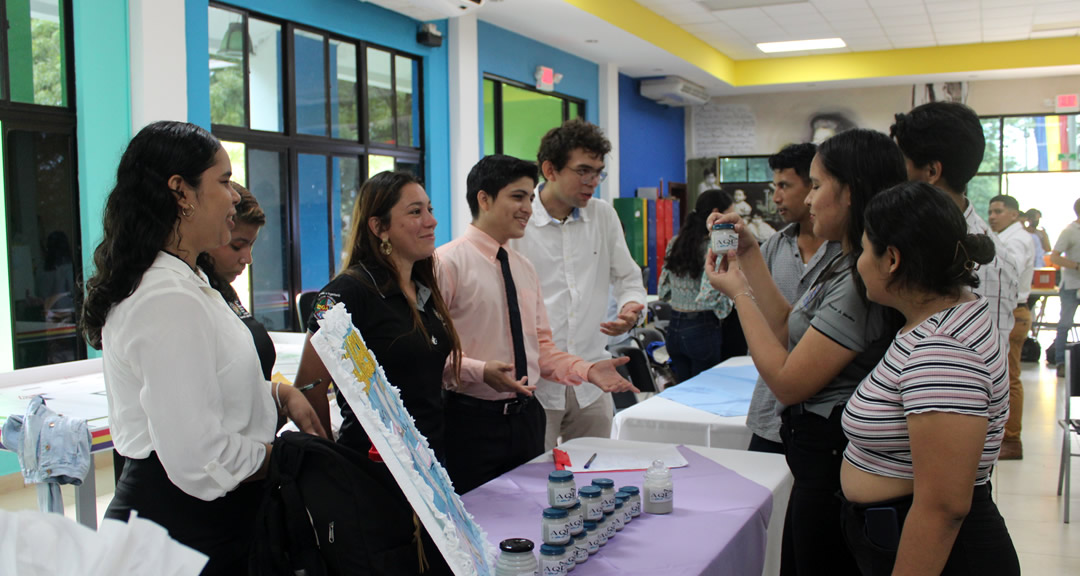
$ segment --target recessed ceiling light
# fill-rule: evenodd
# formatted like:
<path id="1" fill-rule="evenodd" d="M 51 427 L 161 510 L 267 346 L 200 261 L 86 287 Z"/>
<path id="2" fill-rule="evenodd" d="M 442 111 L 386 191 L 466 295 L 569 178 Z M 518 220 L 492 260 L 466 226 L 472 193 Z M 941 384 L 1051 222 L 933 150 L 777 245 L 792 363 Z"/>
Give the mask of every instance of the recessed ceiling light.
<path id="1" fill-rule="evenodd" d="M 766 53 L 773 53 L 799 51 L 818 50 L 840 48 L 846 47 L 845 42 L 840 38 L 827 38 L 823 39 L 757 43 L 756 45 L 759 50 Z"/>
<path id="2" fill-rule="evenodd" d="M 598 43 L 598 40 L 596 39 L 586 39 L 585 42 L 587 43 L 594 44 Z"/>

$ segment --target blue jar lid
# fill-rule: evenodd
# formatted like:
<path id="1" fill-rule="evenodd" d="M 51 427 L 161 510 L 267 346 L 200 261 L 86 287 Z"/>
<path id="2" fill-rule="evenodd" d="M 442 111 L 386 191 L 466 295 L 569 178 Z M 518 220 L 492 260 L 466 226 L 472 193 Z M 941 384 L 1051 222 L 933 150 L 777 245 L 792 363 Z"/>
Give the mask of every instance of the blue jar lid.
<path id="1" fill-rule="evenodd" d="M 516 553 L 531 552 L 534 548 L 534 544 L 531 540 L 520 538 L 514 538 L 501 541 L 499 546 L 502 551 Z"/>
<path id="2" fill-rule="evenodd" d="M 614 482 L 612 479 L 604 478 L 597 478 L 592 481 L 592 485 L 603 488 L 614 488 Z"/>
<path id="3" fill-rule="evenodd" d="M 613 510 L 611 511 L 604 511 L 603 513 L 605 517 L 611 515 L 613 515 Z"/>
<path id="4" fill-rule="evenodd" d="M 619 500 L 617 500 L 615 505 L 614 506 L 614 507 L 616 510 L 622 508 L 623 506 L 623 502 Z"/>
<path id="5" fill-rule="evenodd" d="M 717 223 L 712 226 L 712 230 L 734 230 L 734 224 L 730 223 Z"/>
<path id="6" fill-rule="evenodd" d="M 634 486 L 626 486 L 618 489 L 620 490 L 618 491 L 626 493 L 631 496 L 635 495 L 639 493 L 639 488 Z"/>
<path id="7" fill-rule="evenodd" d="M 588 531 L 595 530 L 597 527 L 597 521 L 588 520 L 583 522 L 583 526 L 587 532 Z"/>
<path id="8" fill-rule="evenodd" d="M 576 535 L 572 535 L 573 540 L 583 540 L 588 537 L 587 536 L 585 529 Z"/>
<path id="9" fill-rule="evenodd" d="M 570 510 L 577 510 L 581 508 L 581 506 L 580 501 L 576 501 L 574 505 L 567 509 Z"/>
<path id="10" fill-rule="evenodd" d="M 549 473 L 548 480 L 554 482 L 568 482 L 573 481 L 574 477 L 573 472 L 568 470 L 556 470 Z"/>
<path id="11" fill-rule="evenodd" d="M 560 545 L 555 545 L 543 544 L 540 549 L 540 553 L 543 555 L 560 555 L 565 553 L 565 547 Z"/>
<path id="12" fill-rule="evenodd" d="M 630 494 L 621 490 L 620 490 L 615 493 L 615 498 L 618 499 L 627 500 L 630 498 Z"/>
<path id="13" fill-rule="evenodd" d="M 556 519 L 568 517 L 568 512 L 566 509 L 552 508 L 547 508 L 543 510 L 543 517 Z"/>
<path id="14" fill-rule="evenodd" d="M 597 486 L 583 486 L 578 490 L 579 496 L 588 498 L 591 497 L 599 497 L 601 494 L 601 488 Z"/>

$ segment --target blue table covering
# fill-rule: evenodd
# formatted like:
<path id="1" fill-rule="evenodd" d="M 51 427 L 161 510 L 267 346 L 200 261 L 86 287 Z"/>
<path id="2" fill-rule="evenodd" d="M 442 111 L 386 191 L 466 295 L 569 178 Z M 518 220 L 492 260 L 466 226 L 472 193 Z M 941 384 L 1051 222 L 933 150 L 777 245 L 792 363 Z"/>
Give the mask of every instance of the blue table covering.
<path id="1" fill-rule="evenodd" d="M 694 377 L 673 387 L 665 389 L 658 396 L 723 417 L 745 416 L 748 412 L 754 386 L 758 377 L 758 372 L 755 366 L 727 366 L 719 365 L 700 373 Z"/>

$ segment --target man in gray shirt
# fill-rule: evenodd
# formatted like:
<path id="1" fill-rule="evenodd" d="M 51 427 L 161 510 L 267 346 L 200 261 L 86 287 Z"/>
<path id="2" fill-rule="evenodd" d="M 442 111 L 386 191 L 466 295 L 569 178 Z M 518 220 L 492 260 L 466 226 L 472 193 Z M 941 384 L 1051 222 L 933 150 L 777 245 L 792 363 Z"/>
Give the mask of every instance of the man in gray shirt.
<path id="1" fill-rule="evenodd" d="M 773 197 L 779 213 L 788 225 L 762 245 L 763 257 L 777 286 L 786 299 L 793 304 L 811 287 L 827 264 L 840 252 L 840 243 L 826 241 L 813 235 L 809 209 L 804 200 L 810 190 L 809 168 L 816 151 L 815 144 L 790 144 L 768 159 L 774 174 L 775 191 Z M 751 451 L 784 453 L 780 437 L 780 405 L 760 376 L 755 386 L 747 418 L 747 425 L 753 433 L 749 447 Z"/>
<path id="2" fill-rule="evenodd" d="M 1059 295 L 1060 297 L 1061 311 L 1057 327 L 1057 335 L 1053 345 L 1058 372 L 1058 376 L 1064 376 L 1065 348 L 1069 330 L 1073 324 L 1074 315 L 1079 304 L 1078 293 L 1080 286 L 1080 198 L 1074 204 L 1074 211 L 1079 219 L 1070 223 L 1061 233 L 1053 247 L 1050 258 L 1051 262 L 1062 268 L 1062 278 Z"/>

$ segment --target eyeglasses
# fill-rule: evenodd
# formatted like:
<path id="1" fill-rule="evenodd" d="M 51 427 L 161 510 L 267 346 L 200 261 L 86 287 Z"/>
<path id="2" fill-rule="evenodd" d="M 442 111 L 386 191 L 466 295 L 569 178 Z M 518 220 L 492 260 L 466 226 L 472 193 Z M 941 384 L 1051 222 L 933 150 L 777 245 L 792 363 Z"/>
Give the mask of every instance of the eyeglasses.
<path id="1" fill-rule="evenodd" d="M 604 181 L 608 175 L 606 171 L 599 170 L 586 166 L 582 166 L 572 169 L 581 179 L 582 184 L 588 184 L 595 180 L 597 186 Z"/>

